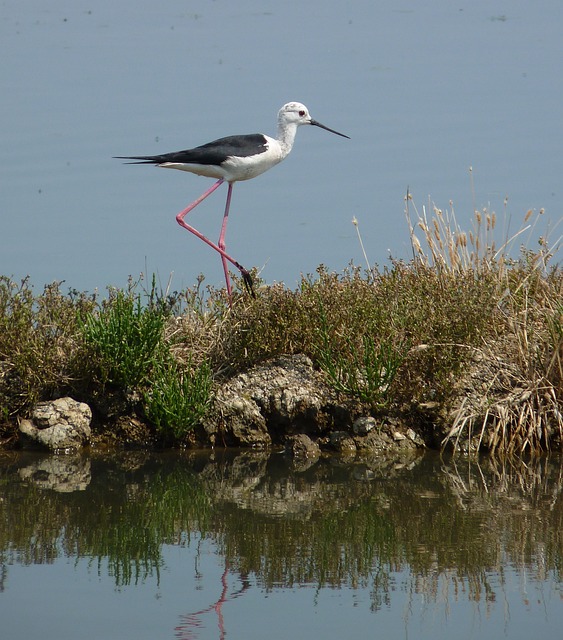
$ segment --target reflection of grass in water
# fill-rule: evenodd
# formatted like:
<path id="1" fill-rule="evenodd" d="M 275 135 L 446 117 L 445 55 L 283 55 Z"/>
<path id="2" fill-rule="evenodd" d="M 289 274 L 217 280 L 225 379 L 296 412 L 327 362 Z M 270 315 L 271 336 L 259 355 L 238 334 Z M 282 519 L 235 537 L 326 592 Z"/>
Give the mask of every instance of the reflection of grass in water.
<path id="1" fill-rule="evenodd" d="M 88 554 L 100 558 L 107 557 L 110 570 L 118 586 L 142 581 L 154 574 L 160 580 L 159 571 L 162 564 L 161 549 L 163 544 L 188 543 L 193 530 L 205 530 L 205 523 L 209 507 L 209 501 L 197 476 L 177 468 L 169 472 L 163 468 L 154 474 L 147 475 L 142 482 L 127 485 L 124 496 L 126 500 L 120 504 L 117 513 L 112 505 L 107 506 L 102 526 L 91 530 L 99 532 L 85 541 L 92 551 Z M 77 537 L 83 537 L 84 528 L 81 522 Z M 96 519 L 96 514 L 89 511 Z"/>
<path id="2" fill-rule="evenodd" d="M 214 541 L 231 569 L 245 577 L 253 573 L 265 589 L 296 586 L 370 588 L 374 609 L 390 602 L 399 572 L 405 572 L 409 594 L 424 593 L 428 600 L 439 602 L 448 589 L 474 601 L 492 601 L 503 582 L 504 568 L 509 565 L 539 581 L 550 578 L 560 582 L 563 553 L 563 513 L 561 469 L 545 460 L 516 467 L 500 466 L 499 461 L 467 462 L 458 467 L 427 457 L 411 470 L 378 461 L 368 482 L 355 480 L 358 466 L 320 462 L 303 474 L 292 473 L 276 459 L 245 454 L 244 464 L 210 459 L 123 453 L 118 462 L 92 462 L 92 482 L 86 491 L 65 494 L 7 481 L 3 483 L 3 516 L 0 520 L 0 560 L 3 565 L 51 562 L 62 554 L 91 559 L 101 573 L 107 569 L 118 587 L 160 577 L 162 544 L 188 544 L 194 532 Z M 276 477 L 268 471 L 274 463 L 278 467 Z"/>
<path id="3" fill-rule="evenodd" d="M 266 514 L 248 513 L 230 505 L 215 519 L 221 530 L 220 545 L 230 564 L 244 574 L 255 573 L 260 584 L 267 589 L 281 586 L 310 585 L 317 588 L 345 586 L 371 588 L 373 608 L 378 608 L 391 599 L 398 572 L 404 572 L 409 594 L 424 593 L 430 601 L 440 602 L 449 588 L 452 600 L 462 597 L 478 602 L 492 600 L 504 583 L 504 572 L 507 565 L 543 580 L 550 575 L 555 583 L 562 580 L 561 563 L 563 559 L 563 505 L 559 497 L 563 486 L 556 468 L 550 465 L 536 466 L 536 475 L 542 482 L 529 483 L 530 465 L 511 471 L 511 484 L 506 483 L 506 471 L 502 473 L 488 460 L 481 466 L 474 462 L 460 469 L 445 467 L 442 471 L 423 466 L 420 474 L 393 472 L 391 466 L 381 478 L 370 483 L 342 482 L 336 486 L 320 474 L 318 480 L 303 488 L 302 502 L 310 506 L 309 512 L 274 518 Z M 289 496 L 298 490 L 301 480 L 294 477 L 295 484 L 283 487 Z M 516 482 L 528 483 L 524 492 Z"/>
<path id="4" fill-rule="evenodd" d="M 86 491 L 63 494 L 14 483 L 7 483 L 5 496 L 6 518 L 0 520 L 0 562 L 16 561 L 26 564 L 51 562 L 61 555 L 89 558 L 98 563 L 98 571 L 102 571 L 106 563 L 110 574 L 120 586 L 143 581 L 152 576 L 159 580 L 159 571 L 162 564 L 161 545 L 189 541 L 191 531 L 205 531 L 210 503 L 196 474 L 177 463 L 167 468 L 165 460 L 149 469 L 141 464 L 138 470 L 126 471 L 124 466 L 134 458 L 122 453 L 123 468 L 104 469 L 103 477 L 95 478 Z M 145 459 L 145 454 L 139 454 L 141 461 Z"/>

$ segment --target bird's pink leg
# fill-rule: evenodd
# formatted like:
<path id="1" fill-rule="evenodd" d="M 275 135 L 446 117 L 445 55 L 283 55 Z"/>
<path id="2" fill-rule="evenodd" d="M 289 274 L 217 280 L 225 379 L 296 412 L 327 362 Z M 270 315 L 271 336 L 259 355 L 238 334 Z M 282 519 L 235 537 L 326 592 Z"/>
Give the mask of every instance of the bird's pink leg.
<path id="1" fill-rule="evenodd" d="M 179 224 L 207 244 L 221 255 L 224 267 L 225 267 L 225 261 L 231 262 L 239 271 L 247 288 L 253 297 L 255 296 L 252 285 L 252 280 L 249 272 L 233 258 L 225 252 L 225 250 L 214 243 L 196 229 L 185 222 L 184 217 L 219 187 L 225 181 L 222 177 L 196 200 L 183 210 L 177 214 L 176 219 Z M 224 246 L 224 230 L 226 227 L 226 220 L 228 216 L 228 209 L 230 205 L 230 198 L 233 186 L 229 183 L 229 190 L 227 200 L 227 205 L 223 221 L 223 225 L 220 238 Z M 228 277 L 228 270 L 225 268 L 226 277 Z M 230 287 L 230 281 L 228 281 L 228 292 Z"/>
<path id="2" fill-rule="evenodd" d="M 218 243 L 218 247 L 224 251 L 226 250 L 225 239 L 226 231 L 230 206 L 233 184 L 229 183 L 226 203 L 222 225 Z M 226 256 L 221 255 L 229 300 L 231 300 L 231 285 Z"/>

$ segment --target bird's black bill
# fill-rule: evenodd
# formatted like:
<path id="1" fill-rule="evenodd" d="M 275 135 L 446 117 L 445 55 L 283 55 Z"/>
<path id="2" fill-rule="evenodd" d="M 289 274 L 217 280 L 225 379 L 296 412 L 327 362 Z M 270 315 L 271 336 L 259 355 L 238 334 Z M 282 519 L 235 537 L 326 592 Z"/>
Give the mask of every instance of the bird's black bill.
<path id="1" fill-rule="evenodd" d="M 315 120 L 311 120 L 310 123 L 311 125 L 316 126 L 323 129 L 345 138 L 350 139 L 350 137 L 327 127 Z"/>

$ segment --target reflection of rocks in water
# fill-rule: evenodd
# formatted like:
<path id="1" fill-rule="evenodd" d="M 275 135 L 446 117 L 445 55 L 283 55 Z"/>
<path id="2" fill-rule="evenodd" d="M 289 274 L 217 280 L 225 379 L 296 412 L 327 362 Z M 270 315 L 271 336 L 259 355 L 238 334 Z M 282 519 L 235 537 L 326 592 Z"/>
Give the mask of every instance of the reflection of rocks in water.
<path id="1" fill-rule="evenodd" d="M 370 483 L 376 480 L 387 480 L 399 474 L 410 472 L 422 458 L 419 452 L 412 451 L 400 456 L 385 457 L 381 455 L 359 461 L 341 454 L 314 458 L 296 458 L 283 453 L 247 452 L 232 456 L 219 456 L 202 470 L 201 475 L 211 496 L 225 505 L 230 503 L 239 508 L 268 516 L 307 519 L 318 513 L 350 509 L 350 504 L 360 496 L 371 494 Z M 350 483 L 354 484 L 355 489 L 351 490 Z"/>
<path id="2" fill-rule="evenodd" d="M 91 481 L 91 466 L 89 457 L 51 456 L 39 460 L 25 467 L 19 469 L 19 474 L 22 480 L 30 482 L 43 489 L 50 489 L 62 493 L 67 493 L 85 490 Z"/>
<path id="3" fill-rule="evenodd" d="M 211 485 L 217 487 L 217 493 L 221 495 L 224 490 L 231 495 L 247 494 L 261 481 L 267 473 L 267 465 L 270 455 L 269 453 L 260 451 L 254 452 L 244 452 L 243 453 L 223 456 L 221 455 L 210 457 L 209 462 L 201 472 L 201 476 Z"/>
<path id="4" fill-rule="evenodd" d="M 286 440 L 285 451 L 292 458 L 293 464 L 294 470 L 304 471 L 316 463 L 321 454 L 319 445 L 305 434 L 300 434 L 293 436 L 288 436 Z"/>

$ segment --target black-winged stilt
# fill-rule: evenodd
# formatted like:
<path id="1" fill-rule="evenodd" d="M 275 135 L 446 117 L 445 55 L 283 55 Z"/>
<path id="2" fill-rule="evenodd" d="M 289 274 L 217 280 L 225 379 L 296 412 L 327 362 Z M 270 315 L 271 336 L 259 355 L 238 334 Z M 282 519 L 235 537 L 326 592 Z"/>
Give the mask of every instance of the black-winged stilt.
<path id="1" fill-rule="evenodd" d="M 117 158 L 139 161 L 129 164 L 152 164 L 160 167 L 178 169 L 218 180 L 196 200 L 176 215 L 176 219 L 179 224 L 202 240 L 220 254 L 224 271 L 229 301 L 233 300 L 227 262 L 229 262 L 238 269 L 249 292 L 254 295 L 251 276 L 248 270 L 226 253 L 225 236 L 233 186 L 234 182 L 252 179 L 263 173 L 286 158 L 292 149 L 297 129 L 301 125 L 313 125 L 343 137 L 349 137 L 325 126 L 313 119 L 304 105 L 297 102 L 289 102 L 282 107 L 278 114 L 278 128 L 277 139 L 263 134 L 236 135 L 222 138 L 192 149 L 152 156 L 130 156 Z M 228 191 L 222 225 L 218 242 L 214 243 L 184 220 L 185 216 L 219 187 L 224 181 L 228 181 Z"/>

